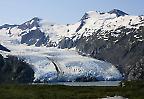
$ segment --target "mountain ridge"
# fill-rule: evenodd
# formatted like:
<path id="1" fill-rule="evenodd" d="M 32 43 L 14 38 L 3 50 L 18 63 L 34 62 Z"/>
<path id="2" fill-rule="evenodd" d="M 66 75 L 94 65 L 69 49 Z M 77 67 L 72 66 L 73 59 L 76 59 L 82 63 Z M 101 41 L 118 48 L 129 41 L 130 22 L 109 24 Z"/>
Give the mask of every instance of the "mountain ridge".
<path id="1" fill-rule="evenodd" d="M 118 9 L 114 9 L 110 11 L 107 13 L 113 14 L 113 13 L 117 15 L 117 17 L 121 16 L 130 15 Z"/>

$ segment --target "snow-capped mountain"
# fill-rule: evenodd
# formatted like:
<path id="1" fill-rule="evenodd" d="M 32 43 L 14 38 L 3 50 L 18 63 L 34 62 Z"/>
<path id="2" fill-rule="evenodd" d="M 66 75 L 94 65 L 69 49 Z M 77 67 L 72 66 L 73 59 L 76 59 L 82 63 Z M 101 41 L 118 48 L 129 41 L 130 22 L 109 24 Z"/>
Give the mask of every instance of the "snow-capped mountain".
<path id="1" fill-rule="evenodd" d="M 23 44 L 25 43 L 29 45 L 42 46 L 42 45 L 47 46 L 57 46 L 61 47 L 61 42 L 63 41 L 75 43 L 76 41 L 83 36 L 89 36 L 94 34 L 92 33 L 98 32 L 100 29 L 103 32 L 99 33 L 99 39 L 103 38 L 103 39 L 107 40 L 109 38 L 105 35 L 109 35 L 109 33 L 105 33 L 111 31 L 116 32 L 120 31 L 121 28 L 127 28 L 131 29 L 132 28 L 137 29 L 141 26 L 143 26 L 144 16 L 131 16 L 122 11 L 115 9 L 111 11 L 110 11 L 107 13 L 102 13 L 94 11 L 92 11 L 86 12 L 79 22 L 78 22 L 74 24 L 60 25 L 62 24 L 52 24 L 36 17 L 20 25 L 9 25 L 7 24 L 0 27 L 0 32 L 6 33 L 7 34 L 12 37 L 17 37 L 19 42 L 17 43 L 21 43 Z M 116 36 L 120 35 L 116 33 L 117 34 L 112 33 L 111 35 Z M 75 44 L 72 46 L 69 47 L 73 47 L 77 45 Z"/>
<path id="2" fill-rule="evenodd" d="M 32 64 L 35 72 L 35 80 L 62 80 L 69 81 L 81 79 L 81 80 L 87 77 L 87 79 L 106 80 L 116 80 L 121 79 L 121 75 L 118 70 L 125 75 L 125 78 L 132 79 L 143 79 L 143 71 L 144 73 L 143 64 L 143 59 L 144 55 L 143 51 L 144 47 L 143 40 L 144 42 L 144 16 L 132 16 L 120 10 L 114 9 L 114 10 L 104 13 L 93 11 L 86 12 L 82 18 L 76 23 L 63 25 L 50 23 L 36 17 L 20 25 L 10 25 L 6 24 L 0 27 L 0 42 L 9 49 L 12 50 L 10 54 L 15 55 L 24 59 L 28 63 Z M 75 49 L 78 53 L 71 52 L 72 49 Z M 141 72 L 135 75 L 135 71 Z M 100 61 L 96 60 L 97 59 L 104 60 L 105 61 Z M 117 69 L 112 65 L 113 64 L 117 67 Z M 90 56 L 96 59 L 91 59 Z M 59 67 L 56 66 L 58 62 Z M 63 56 L 59 54 L 63 53 Z M 80 56 L 84 54 L 86 56 Z M 136 65 L 135 63 L 139 64 L 141 65 Z M 7 53 L 1 53 L 4 54 L 9 54 Z M 52 49 L 49 47 L 54 47 Z M 105 70 L 110 70 L 108 72 Z M 67 53 L 66 56 L 64 53 Z M 110 62 L 110 64 L 106 62 Z M 19 49 L 16 48 L 19 47 Z"/>

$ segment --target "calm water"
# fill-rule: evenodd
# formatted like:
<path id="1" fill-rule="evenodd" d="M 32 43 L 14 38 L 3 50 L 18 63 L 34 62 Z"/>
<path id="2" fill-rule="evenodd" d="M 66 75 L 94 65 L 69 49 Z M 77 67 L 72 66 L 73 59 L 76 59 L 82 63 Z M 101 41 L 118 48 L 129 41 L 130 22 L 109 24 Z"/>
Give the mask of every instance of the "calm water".
<path id="1" fill-rule="evenodd" d="M 100 81 L 96 82 L 59 82 L 53 83 L 49 83 L 49 85 L 61 85 L 74 86 L 118 86 L 120 82 L 121 81 Z"/>

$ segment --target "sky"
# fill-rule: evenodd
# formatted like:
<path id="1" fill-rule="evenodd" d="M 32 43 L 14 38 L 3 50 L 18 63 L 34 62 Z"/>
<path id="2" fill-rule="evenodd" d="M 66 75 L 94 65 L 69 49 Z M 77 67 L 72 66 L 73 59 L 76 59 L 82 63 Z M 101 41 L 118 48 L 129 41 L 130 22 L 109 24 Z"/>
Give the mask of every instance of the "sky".
<path id="1" fill-rule="evenodd" d="M 113 9 L 119 9 L 129 14 L 134 15 L 144 15 L 144 8 L 143 3 L 144 5 L 144 0 L 0 0 L 0 25 L 5 24 L 20 24 L 24 22 L 29 20 L 34 17 L 39 17 L 39 18 L 47 20 L 47 21 L 62 24 L 68 24 L 77 22 L 83 16 L 85 12 L 90 11 L 96 11 L 105 12 L 109 11 Z"/>

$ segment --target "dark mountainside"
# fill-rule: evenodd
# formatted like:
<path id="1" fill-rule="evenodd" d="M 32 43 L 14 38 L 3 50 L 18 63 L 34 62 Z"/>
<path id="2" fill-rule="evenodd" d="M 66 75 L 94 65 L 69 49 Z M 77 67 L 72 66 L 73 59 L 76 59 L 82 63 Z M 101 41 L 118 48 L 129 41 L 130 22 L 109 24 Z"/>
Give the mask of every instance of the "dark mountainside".
<path id="1" fill-rule="evenodd" d="M 108 12 L 108 13 L 112 14 L 116 14 L 118 16 L 116 17 L 123 16 L 128 15 L 128 14 L 122 11 L 117 9 L 114 9 Z"/>
<path id="2" fill-rule="evenodd" d="M 30 65 L 21 60 L 14 56 L 8 56 L 8 58 L 4 58 L 1 54 L 0 56 L 0 84 L 3 83 L 1 84 L 5 84 L 9 83 L 7 84 L 18 83 L 32 83 L 34 78 L 34 72 Z"/>
<path id="3" fill-rule="evenodd" d="M 8 52 L 10 52 L 10 50 L 5 47 L 4 46 L 0 44 L 0 50 Z"/>
<path id="4" fill-rule="evenodd" d="M 90 56 L 95 58 L 101 60 L 107 61 L 117 66 L 117 67 L 123 74 L 125 78 L 126 79 L 133 80 L 144 79 L 144 41 L 141 42 L 134 38 L 134 35 L 141 35 L 143 40 L 144 38 L 144 27 L 140 27 L 138 30 L 132 29 L 121 28 L 121 34 L 118 38 L 114 38 L 110 36 L 108 41 L 100 40 L 97 39 L 97 33 L 102 31 L 100 30 L 92 35 L 92 36 L 85 38 L 86 37 L 81 37 L 77 44 L 76 49 L 81 53 L 79 54 L 87 55 L 89 54 Z M 112 42 L 116 40 L 114 39 L 118 39 L 118 42 Z M 126 34 L 127 32 L 131 32 L 127 35 Z M 111 33 L 110 31 L 109 35 Z"/>

